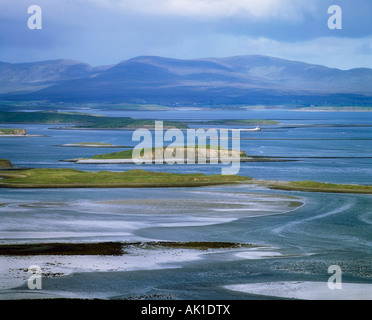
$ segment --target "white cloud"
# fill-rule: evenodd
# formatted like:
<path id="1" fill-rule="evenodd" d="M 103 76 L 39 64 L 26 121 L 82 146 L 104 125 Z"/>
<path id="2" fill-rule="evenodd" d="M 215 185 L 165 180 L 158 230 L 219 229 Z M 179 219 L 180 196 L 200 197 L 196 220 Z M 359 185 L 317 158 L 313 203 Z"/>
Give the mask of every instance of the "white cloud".
<path id="1" fill-rule="evenodd" d="M 295 20 L 301 19 L 304 13 L 314 13 L 317 7 L 316 0 L 132 0 L 88 0 L 100 6 L 115 10 L 120 9 L 149 14 L 174 15 L 183 16 L 187 16 L 199 18 L 214 18 L 240 16 L 244 16 L 252 18 L 269 19 L 271 18 Z"/>
<path id="2" fill-rule="evenodd" d="M 372 64 L 371 53 L 367 50 L 361 50 L 361 48 L 372 46 L 372 37 L 356 39 L 350 38 L 326 37 L 319 38 L 303 41 L 291 42 L 279 41 L 263 37 L 256 38 L 247 36 L 240 36 L 228 34 L 214 34 L 203 38 L 197 37 L 184 38 L 175 43 L 166 45 L 165 47 L 153 48 L 157 55 L 169 56 L 170 55 L 179 58 L 193 58 L 224 57 L 240 55 L 265 55 L 300 61 L 315 64 L 323 65 L 336 68 L 347 69 L 362 67 L 372 68 Z"/>

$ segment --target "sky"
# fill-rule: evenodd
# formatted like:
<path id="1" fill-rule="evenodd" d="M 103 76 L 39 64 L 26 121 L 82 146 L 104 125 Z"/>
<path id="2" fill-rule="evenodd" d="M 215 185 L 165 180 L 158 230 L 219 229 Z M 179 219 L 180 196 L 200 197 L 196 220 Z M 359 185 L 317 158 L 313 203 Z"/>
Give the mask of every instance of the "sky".
<path id="1" fill-rule="evenodd" d="M 255 54 L 266 55 L 342 69 L 362 67 L 372 68 L 372 1 L 368 0 L 161 0 L 0 0 L 0 61 L 14 63 L 61 59 L 69 59 L 78 60 L 95 66 L 115 64 L 134 57 L 147 55 L 186 59 L 235 56 Z M 27 12 L 30 5 L 38 5 L 41 9 L 42 29 L 29 29 L 28 21 L 32 14 Z M 342 11 L 341 20 L 343 29 L 329 29 L 328 20 L 334 15 L 327 10 L 332 5 L 338 5 Z"/>

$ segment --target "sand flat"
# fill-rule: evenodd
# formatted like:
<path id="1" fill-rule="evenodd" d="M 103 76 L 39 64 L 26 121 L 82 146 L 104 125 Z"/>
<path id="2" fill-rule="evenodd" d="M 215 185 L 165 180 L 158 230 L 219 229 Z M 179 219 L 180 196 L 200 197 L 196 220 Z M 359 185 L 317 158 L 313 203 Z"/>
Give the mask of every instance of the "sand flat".
<path id="1" fill-rule="evenodd" d="M 249 284 L 242 284 L 225 286 L 224 288 L 231 290 L 251 294 L 283 298 L 307 300 L 372 300 L 372 284 L 348 283 L 342 283 L 342 289 L 334 289 L 332 290 L 328 288 L 328 282 L 290 281 L 286 281 L 282 282 L 257 283 Z"/>

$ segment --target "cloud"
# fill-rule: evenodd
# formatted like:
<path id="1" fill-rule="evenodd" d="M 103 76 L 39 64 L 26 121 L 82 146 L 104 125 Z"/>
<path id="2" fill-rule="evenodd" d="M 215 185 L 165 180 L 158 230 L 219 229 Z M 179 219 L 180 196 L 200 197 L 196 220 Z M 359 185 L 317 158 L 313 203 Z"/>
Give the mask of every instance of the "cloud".
<path id="1" fill-rule="evenodd" d="M 328 18 L 327 9 L 334 0 L 63 0 L 37 0 L 43 11 L 43 30 L 35 31 L 28 30 L 27 25 L 29 0 L 0 0 L 0 29 L 7 31 L 0 34 L 0 61 L 19 62 L 63 58 L 78 59 L 95 65 L 115 63 L 139 55 L 156 55 L 179 58 L 197 58 L 252 54 L 268 55 L 343 68 L 349 68 L 361 66 L 372 67 L 371 51 L 372 47 L 372 26 L 370 22 L 371 2 L 367 0 L 355 0 L 355 5 L 348 0 L 336 0 L 343 8 L 343 30 L 328 30 L 327 23 Z"/>
<path id="2" fill-rule="evenodd" d="M 372 45 L 372 37 L 368 37 L 360 39 L 333 37 L 322 37 L 314 39 L 293 42 L 279 41 L 264 37 L 236 36 L 229 34 L 216 34 L 201 41 L 197 38 L 184 40 L 179 47 L 175 47 L 167 50 L 174 53 L 179 52 L 188 48 L 189 58 L 198 53 L 206 57 L 211 56 L 211 51 L 215 57 L 222 57 L 238 55 L 248 55 L 253 54 L 273 56 L 286 59 L 301 61 L 314 64 L 318 64 L 336 68 L 347 69 L 362 67 L 367 67 L 372 68 L 372 63 L 370 50 Z M 164 54 L 166 52 L 158 52 Z"/>
<path id="3" fill-rule="evenodd" d="M 115 10 L 119 9 L 124 10 L 130 10 L 133 12 L 149 14 L 184 16 L 198 18 L 219 18 L 239 16 L 240 17 L 244 16 L 248 18 L 259 19 L 288 19 L 292 20 L 301 19 L 304 13 L 315 13 L 317 6 L 317 0 L 137 0 L 133 1 L 123 0 L 88 0 L 99 6 Z"/>

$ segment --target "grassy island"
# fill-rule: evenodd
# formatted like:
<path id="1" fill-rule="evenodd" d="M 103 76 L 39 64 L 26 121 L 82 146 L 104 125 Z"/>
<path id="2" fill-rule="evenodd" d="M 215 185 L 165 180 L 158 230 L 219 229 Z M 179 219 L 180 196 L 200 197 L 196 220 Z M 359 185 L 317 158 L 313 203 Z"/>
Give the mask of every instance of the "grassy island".
<path id="1" fill-rule="evenodd" d="M 4 128 L 0 128 L 0 136 L 5 135 L 9 135 L 22 136 L 27 135 L 27 131 L 24 129 L 16 129 Z"/>
<path id="2" fill-rule="evenodd" d="M 197 160 L 199 149 L 205 150 L 205 155 L 207 159 L 213 157 L 220 157 L 222 153 L 222 148 L 218 146 L 208 145 L 204 146 L 188 146 L 168 147 L 158 148 L 156 147 L 144 149 L 141 154 L 141 156 L 146 152 L 150 153 L 153 160 L 157 152 L 161 152 L 165 158 L 172 156 L 173 157 L 179 152 L 186 161 L 187 157 L 187 153 L 189 149 L 195 150 L 195 157 Z M 97 155 L 93 156 L 91 159 L 107 160 L 114 159 L 132 159 L 132 154 L 133 150 L 122 151 L 113 153 Z M 239 158 L 248 157 L 243 151 L 225 150 L 228 152 L 229 157 L 235 156 L 233 157 Z"/>
<path id="3" fill-rule="evenodd" d="M 155 161 L 157 155 L 162 155 L 165 163 L 166 162 L 175 158 L 176 163 L 188 163 L 194 156 L 196 164 L 199 156 L 205 157 L 207 163 L 220 162 L 224 159 L 229 159 L 233 161 L 248 162 L 274 162 L 289 161 L 287 160 L 267 158 L 256 156 L 248 156 L 244 151 L 230 150 L 224 149 L 219 146 L 210 145 L 202 146 L 196 145 L 198 146 L 187 146 L 165 147 L 161 148 L 157 147 L 142 149 L 140 156 L 142 157 L 146 151 L 146 162 Z M 105 164 L 116 163 L 133 163 L 136 157 L 133 157 L 133 150 L 127 150 L 123 151 L 96 155 L 90 158 L 80 158 L 64 160 L 62 161 L 73 162 L 80 164 L 95 163 Z M 187 154 L 190 150 L 191 156 Z"/>
<path id="4" fill-rule="evenodd" d="M 226 175 L 208 175 L 196 173 L 197 174 L 181 174 L 158 172 L 152 172 L 141 170 L 131 170 L 123 172 L 113 172 L 105 171 L 95 172 L 81 171 L 73 169 L 31 169 L 16 173 L 0 172 L 0 176 L 3 178 L 0 182 L 0 187 L 15 188 L 127 188 L 158 187 L 191 187 L 213 185 L 234 183 L 248 180 L 249 178 L 240 176 Z"/>
<path id="5" fill-rule="evenodd" d="M 63 147 L 72 147 L 91 148 L 133 148 L 130 146 L 120 146 L 107 143 L 95 142 L 82 142 L 78 143 L 72 143 L 60 145 Z"/>

